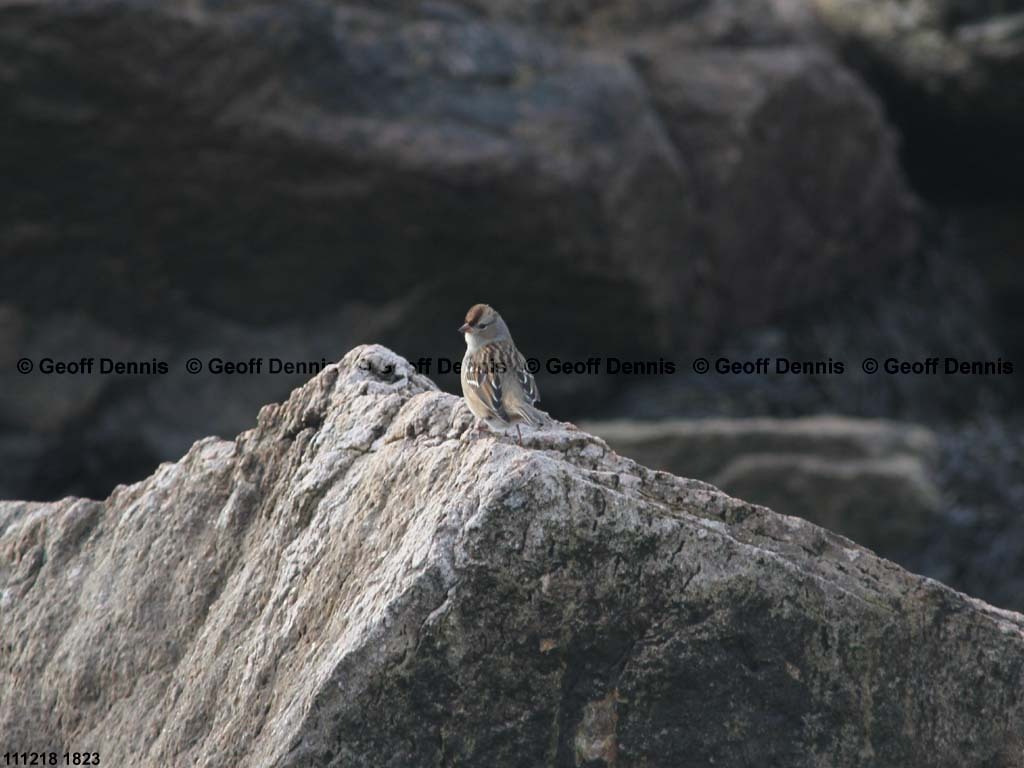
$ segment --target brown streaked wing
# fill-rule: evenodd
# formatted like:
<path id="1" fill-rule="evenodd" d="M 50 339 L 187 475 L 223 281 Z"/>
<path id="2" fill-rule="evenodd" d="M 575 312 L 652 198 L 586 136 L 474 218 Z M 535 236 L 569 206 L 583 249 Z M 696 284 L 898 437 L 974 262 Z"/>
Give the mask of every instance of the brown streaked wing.
<path id="1" fill-rule="evenodd" d="M 513 345 L 512 350 L 515 362 L 514 369 L 521 389 L 530 401 L 531 405 L 540 401 L 539 391 L 533 375 L 528 368 L 524 357 Z"/>
<path id="2" fill-rule="evenodd" d="M 503 394 L 499 370 L 497 366 L 500 362 L 500 351 L 494 343 L 483 347 L 471 356 L 469 369 L 466 373 L 467 382 L 475 388 L 480 399 L 487 408 L 503 421 L 510 421 L 502 400 Z"/>

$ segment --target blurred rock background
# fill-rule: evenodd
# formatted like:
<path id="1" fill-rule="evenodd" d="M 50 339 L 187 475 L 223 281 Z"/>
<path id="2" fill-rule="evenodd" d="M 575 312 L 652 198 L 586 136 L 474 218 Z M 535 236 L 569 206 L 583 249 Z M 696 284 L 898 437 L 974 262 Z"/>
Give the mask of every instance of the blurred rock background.
<path id="1" fill-rule="evenodd" d="M 616 419 L 606 436 L 628 456 L 720 483 L 740 496 L 832 526 L 902 563 L 1001 606 L 1024 609 L 1024 426 L 1020 405 L 1024 341 L 1024 149 L 1024 2 L 1017 0 L 739 0 L 503 0 L 258 3 L 118 0 L 0 0 L 0 498 L 53 499 L 70 493 L 103 498 L 117 483 L 138 480 L 206 434 L 232 435 L 252 425 L 259 405 L 283 397 L 306 377 L 188 375 L 187 358 L 335 360 L 358 342 L 383 342 L 407 357 L 462 357 L 463 342 L 454 332 L 467 306 L 482 300 L 501 308 L 523 350 L 537 357 L 675 359 L 681 372 L 656 378 L 538 375 L 545 407 L 561 419 Z M 696 376 L 688 363 L 696 355 L 845 360 L 847 373 L 830 377 Z M 1017 372 L 1005 377 L 866 376 L 858 363 L 866 355 L 914 360 L 936 355 L 1014 361 Z M 170 373 L 161 377 L 19 375 L 18 358 L 167 360 Z M 444 388 L 457 392 L 455 377 L 433 376 Z"/>

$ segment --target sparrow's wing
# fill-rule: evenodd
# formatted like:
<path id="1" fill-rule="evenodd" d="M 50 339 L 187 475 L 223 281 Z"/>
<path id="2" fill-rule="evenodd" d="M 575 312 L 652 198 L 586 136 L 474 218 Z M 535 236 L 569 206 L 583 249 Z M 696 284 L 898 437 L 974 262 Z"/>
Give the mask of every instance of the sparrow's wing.
<path id="1" fill-rule="evenodd" d="M 495 416 L 503 421 L 509 421 L 509 417 L 504 405 L 501 378 L 503 367 L 500 351 L 494 344 L 479 348 L 470 358 L 466 373 L 466 379 L 468 384 L 473 387 L 479 399 Z"/>
<path id="2" fill-rule="evenodd" d="M 540 424 L 539 414 L 533 405 L 540 399 L 535 381 L 527 366 L 526 360 L 519 352 L 511 340 L 492 345 L 500 349 L 500 363 L 503 369 L 506 382 L 504 404 L 507 411 L 523 421 L 535 426 Z"/>
<path id="3" fill-rule="evenodd" d="M 531 405 L 535 404 L 540 401 L 540 395 L 534 377 L 528 368 L 527 363 L 523 355 L 513 346 L 511 348 L 511 356 L 513 361 L 512 368 L 515 374 L 520 387 L 526 397 Z"/>

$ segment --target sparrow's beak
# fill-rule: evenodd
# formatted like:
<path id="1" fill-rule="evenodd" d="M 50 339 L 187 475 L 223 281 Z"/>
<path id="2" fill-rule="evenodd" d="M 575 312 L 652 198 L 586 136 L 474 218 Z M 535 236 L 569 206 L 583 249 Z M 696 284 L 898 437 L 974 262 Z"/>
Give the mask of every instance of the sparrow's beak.
<path id="1" fill-rule="evenodd" d="M 468 323 L 462 325 L 458 330 L 459 334 L 471 333 L 471 327 Z"/>

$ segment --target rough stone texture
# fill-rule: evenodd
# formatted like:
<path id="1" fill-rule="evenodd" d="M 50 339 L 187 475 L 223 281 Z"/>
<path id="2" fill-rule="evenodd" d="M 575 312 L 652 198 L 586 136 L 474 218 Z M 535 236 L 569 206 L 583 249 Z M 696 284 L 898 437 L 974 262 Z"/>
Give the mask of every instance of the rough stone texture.
<path id="1" fill-rule="evenodd" d="M 1021 64 L 1024 53 L 1021 32 L 1024 21 L 1024 4 L 1017 0 L 919 0 L 913 4 L 886 0 L 871 2 L 860 0 L 845 3 L 834 0 L 813 0 L 813 5 L 824 20 L 840 33 L 857 37 L 872 46 L 905 76 L 916 81 L 920 86 L 942 94 L 950 100 L 950 105 L 962 109 L 967 105 L 959 101 L 971 95 L 990 98 L 989 107 L 1005 109 L 1008 115 L 1022 106 L 1020 91 L 999 88 L 1006 82 L 999 80 Z"/>
<path id="2" fill-rule="evenodd" d="M 506 438 L 468 439 L 471 417 L 460 400 L 440 392 L 401 358 L 380 347 L 360 347 L 280 404 L 263 408 L 256 427 L 231 442 L 208 438 L 142 483 L 118 487 L 107 500 L 0 504 L 0 739 L 7 749 L 90 748 L 112 765 L 396 766 L 676 766 L 686 764 L 820 766 L 1020 766 L 1024 756 L 1024 616 L 996 609 L 912 574 L 821 528 L 727 496 L 703 483 L 649 470 L 612 452 L 603 441 L 562 422 L 526 432 L 523 447 Z"/>
<path id="3" fill-rule="evenodd" d="M 933 476 L 939 449 L 937 437 L 924 427 L 887 421 L 821 416 L 790 419 L 732 419 L 587 422 L 583 428 L 605 439 L 616 450 L 652 468 L 703 479 L 737 496 L 791 515 L 799 516 L 842 534 L 887 557 L 905 555 L 934 525 L 943 500 Z"/>
<path id="4" fill-rule="evenodd" d="M 312 0 L 283 4 L 123 0 L 0 0 L 0 197 L 9 203 L 0 219 L 0 297 L 25 317 L 15 342 L 35 357 L 52 353 L 43 331 L 55 315 L 85 319 L 74 350 L 164 352 L 176 364 L 210 340 L 283 334 L 308 358 L 333 357 L 356 343 L 380 339 L 410 357 L 460 355 L 451 324 L 474 301 L 489 301 L 511 321 L 521 347 L 560 356 L 657 355 L 769 320 L 809 301 L 845 294 L 853 283 L 877 284 L 916 253 L 919 234 L 914 202 L 896 162 L 896 140 L 872 96 L 827 50 L 792 31 L 782 3 L 672 2 L 642 3 L 346 3 Z M 117 433 L 107 407 L 140 414 L 102 454 L 137 455 L 161 425 L 148 421 L 146 403 L 167 401 L 148 381 L 121 379 L 98 399 L 85 398 L 102 385 L 82 386 L 80 416 L 42 440 L 104 446 Z M 62 413 L 64 393 L 0 366 L 0 429 L 39 438 L 39 429 L 6 422 L 32 388 Z M 624 385 L 618 378 L 559 379 L 545 390 L 546 404 L 565 414 Z M 249 424 L 220 412 L 224 398 L 193 392 L 186 406 L 201 424 L 220 417 L 228 437 Z M 84 489 L 72 479 L 17 482 L 0 482 L 32 495 Z M 265 403 L 295 383 L 262 378 L 251 384 Z M 175 439 L 149 453 L 144 466 L 180 455 Z M 116 479 L 104 473 L 89 488 L 108 490 Z M 95 470 L 80 466 L 71 474 L 95 478 Z M 340 318 L 360 318 L 354 331 Z M 192 440 L 205 432 L 181 429 Z"/>
<path id="5" fill-rule="evenodd" d="M 902 74 L 920 87 L 943 95 L 951 108 L 962 110 L 969 106 L 963 101 L 971 97 L 988 99 L 987 106 L 1017 117 L 1024 104 L 1020 90 L 1003 88 L 1007 77 L 1024 63 L 1024 4 L 1018 0 L 919 0 L 912 3 L 884 0 L 867 1 L 811 0 L 821 18 L 840 34 L 852 36 L 868 45 Z"/>
<path id="6" fill-rule="evenodd" d="M 748 0 L 738 3 L 715 0 L 523 0 L 455 0 L 455 5 L 488 18 L 535 26 L 571 31 L 584 39 L 602 39 L 669 30 L 686 35 L 689 42 L 755 45 L 792 41 L 811 21 L 807 5 L 801 0 Z M 437 7 L 431 0 L 384 0 L 383 4 L 392 7 Z"/>
<path id="7" fill-rule="evenodd" d="M 910 254 L 918 244 L 911 199 L 903 193 L 903 176 L 897 160 L 895 135 L 888 130 L 878 102 L 829 55 L 814 45 L 779 45 L 737 50 L 730 47 L 694 48 L 670 33 L 624 43 L 631 61 L 643 75 L 673 141 L 692 170 L 694 192 L 708 252 L 687 254 L 703 277 L 699 291 L 681 297 L 689 324 L 702 330 L 689 336 L 707 342 L 778 316 L 781 308 L 794 308 L 843 291 L 860 281 L 857 272 L 890 269 L 900 261 L 892 253 Z"/>
<path id="8" fill-rule="evenodd" d="M 946 502 L 941 521 L 934 527 L 931 541 L 917 553 L 902 561 L 910 569 L 931 576 L 1000 607 L 1024 612 L 1024 517 L 1019 513 L 1024 507 L 1024 422 L 1002 414 L 981 419 L 941 434 L 942 450 L 937 473 Z"/>
<path id="9" fill-rule="evenodd" d="M 850 61 L 861 68 L 886 97 L 894 118 L 907 136 L 908 158 L 915 181 L 931 193 L 958 199 L 989 198 L 1011 193 L 1019 198 L 1024 191 L 1020 178 L 1024 155 L 1018 139 L 1024 127 L 1024 90 L 1019 86 L 1024 76 L 1024 1 L 1009 0 L 811 0 L 820 18 L 845 46 Z"/>

